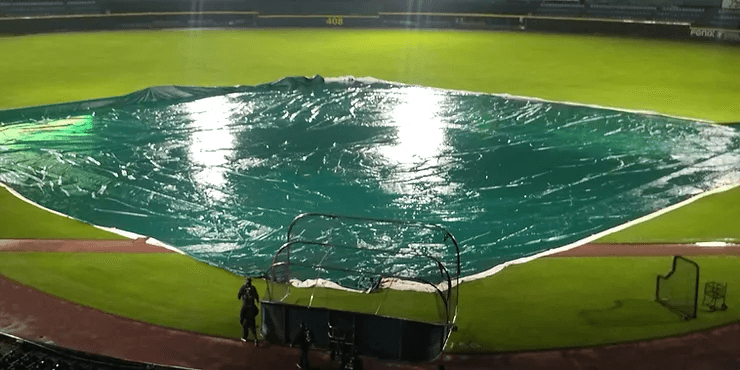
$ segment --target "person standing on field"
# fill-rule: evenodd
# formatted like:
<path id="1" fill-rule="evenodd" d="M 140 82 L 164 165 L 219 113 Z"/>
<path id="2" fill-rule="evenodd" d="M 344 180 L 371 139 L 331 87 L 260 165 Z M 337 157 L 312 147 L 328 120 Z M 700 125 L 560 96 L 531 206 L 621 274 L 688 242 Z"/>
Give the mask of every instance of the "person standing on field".
<path id="1" fill-rule="evenodd" d="M 259 311 L 257 305 L 259 301 L 259 297 L 256 289 L 251 282 L 251 278 L 248 277 L 244 285 L 240 289 L 238 293 L 238 299 L 242 299 L 242 306 L 240 314 L 240 322 L 242 326 L 242 341 L 246 342 L 248 339 L 249 331 L 253 332 L 255 346 L 258 346 L 258 341 L 257 336 L 255 319 Z"/>

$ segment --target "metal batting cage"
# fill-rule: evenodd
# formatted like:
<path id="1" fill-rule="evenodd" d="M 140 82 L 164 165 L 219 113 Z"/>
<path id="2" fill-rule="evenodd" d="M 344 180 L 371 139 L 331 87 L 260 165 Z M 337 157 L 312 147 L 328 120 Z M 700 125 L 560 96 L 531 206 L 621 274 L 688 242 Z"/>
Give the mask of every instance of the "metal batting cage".
<path id="1" fill-rule="evenodd" d="M 441 226 L 409 221 L 386 220 L 311 213 L 297 216 L 288 227 L 287 240 L 276 252 L 267 274 L 267 290 L 262 303 L 262 334 L 268 341 L 286 344 L 293 343 L 299 333 L 301 322 L 310 330 L 316 345 L 334 349 L 339 346 L 352 353 L 385 359 L 409 361 L 425 361 L 434 359 L 441 353 L 454 326 L 457 310 L 460 267 L 458 244 L 453 235 Z"/>

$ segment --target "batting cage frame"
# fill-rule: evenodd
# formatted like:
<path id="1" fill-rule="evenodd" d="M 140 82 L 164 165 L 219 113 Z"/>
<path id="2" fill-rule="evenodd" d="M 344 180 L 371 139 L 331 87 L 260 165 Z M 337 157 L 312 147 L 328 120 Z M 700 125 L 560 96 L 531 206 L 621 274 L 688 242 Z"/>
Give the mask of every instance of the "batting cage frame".
<path id="1" fill-rule="evenodd" d="M 414 361 L 430 361 L 440 356 L 456 324 L 460 265 L 458 242 L 450 232 L 438 225 L 409 221 L 368 218 L 316 213 L 308 213 L 297 216 L 288 227 L 286 241 L 275 253 L 266 275 L 267 289 L 262 301 L 262 336 L 273 343 L 290 344 L 307 328 L 313 337 L 314 345 L 331 349 L 333 355 L 365 355 L 387 360 Z"/>
<path id="2" fill-rule="evenodd" d="M 695 262 L 681 256 L 676 255 L 673 259 L 671 271 L 664 276 L 660 275 L 657 276 L 655 297 L 656 301 L 673 312 L 678 314 L 685 320 L 693 319 L 697 317 L 697 313 L 699 290 L 699 265 Z"/>

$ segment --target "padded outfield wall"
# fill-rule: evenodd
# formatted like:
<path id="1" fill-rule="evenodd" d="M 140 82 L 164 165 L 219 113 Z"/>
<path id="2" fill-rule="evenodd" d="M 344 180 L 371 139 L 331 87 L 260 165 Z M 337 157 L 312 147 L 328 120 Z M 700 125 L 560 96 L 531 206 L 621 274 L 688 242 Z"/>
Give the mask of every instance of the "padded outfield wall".
<path id="1" fill-rule="evenodd" d="M 273 15 L 247 11 L 238 12 L 225 11 L 204 13 L 186 12 L 168 13 L 160 12 L 72 16 L 24 17 L 0 19 L 0 34 L 17 35 L 56 32 L 94 31 L 105 30 L 203 28 L 259 28 L 284 27 L 374 28 L 439 29 L 478 29 L 583 33 L 686 39 L 698 36 L 714 39 L 717 31 L 698 34 L 687 24 L 624 22 L 612 20 L 589 20 L 546 18 L 541 17 L 471 14 L 400 13 L 367 15 L 341 14 L 318 14 L 314 15 L 286 14 Z"/>
<path id="2" fill-rule="evenodd" d="M 81 15 L 71 8 L 60 14 L 40 9 L 37 16 L 19 16 L 0 11 L 0 33 L 13 35 L 54 32 L 100 30 L 190 28 L 313 27 L 352 28 L 414 28 L 527 30 L 534 31 L 622 35 L 684 39 L 720 39 L 737 40 L 738 32 L 708 27 L 697 27 L 701 22 L 640 19 L 624 20 L 615 15 L 613 19 L 592 17 L 584 13 L 576 16 L 558 15 L 543 15 L 541 11 L 542 3 L 533 1 L 504 1 L 494 2 L 475 0 L 448 1 L 412 0 L 389 0 L 379 1 L 357 0 L 340 1 L 260 0 L 213 0 L 194 2 L 179 0 L 97 0 L 94 10 Z M 721 6 L 720 0 L 671 0 L 662 5 L 699 6 L 693 2 L 700 1 L 705 13 Z M 604 6 L 590 1 L 589 7 Z M 620 0 L 618 4 L 630 4 Z"/>

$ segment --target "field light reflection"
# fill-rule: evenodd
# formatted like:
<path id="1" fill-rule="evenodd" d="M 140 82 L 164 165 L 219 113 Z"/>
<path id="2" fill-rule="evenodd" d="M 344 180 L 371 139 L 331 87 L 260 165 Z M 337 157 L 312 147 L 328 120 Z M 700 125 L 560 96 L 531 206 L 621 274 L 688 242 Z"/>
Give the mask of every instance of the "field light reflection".
<path id="1" fill-rule="evenodd" d="M 412 166 L 427 162 L 435 157 L 444 149 L 445 139 L 445 124 L 439 114 L 441 110 L 441 104 L 444 100 L 444 96 L 436 94 L 432 89 L 412 88 L 405 91 L 399 95 L 398 104 L 391 110 L 389 120 L 397 127 L 396 140 L 390 145 L 379 148 L 380 153 L 391 161 L 401 165 Z"/>
<path id="2" fill-rule="evenodd" d="M 440 194 L 448 194 L 454 190 L 454 184 L 448 184 L 445 176 L 448 159 L 441 154 L 450 150 L 447 140 L 447 123 L 444 118 L 445 96 L 432 89 L 417 87 L 412 87 L 397 91 L 397 103 L 388 110 L 387 122 L 396 128 L 395 137 L 388 145 L 380 145 L 376 150 L 387 166 L 394 169 L 390 178 L 380 184 L 386 192 L 405 195 L 397 202 L 412 205 L 430 204 Z"/>
<path id="3" fill-rule="evenodd" d="M 238 106 L 226 96 L 215 96 L 194 101 L 184 104 L 184 108 L 192 122 L 189 128 L 192 132 L 189 153 L 193 165 L 193 180 L 202 187 L 208 198 L 217 201 L 223 200 L 226 195 L 223 191 L 226 184 L 225 171 L 229 156 L 234 152 L 235 139 L 230 129 L 230 121 L 232 113 Z"/>

